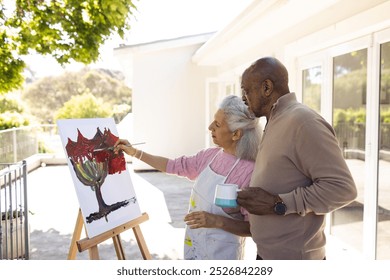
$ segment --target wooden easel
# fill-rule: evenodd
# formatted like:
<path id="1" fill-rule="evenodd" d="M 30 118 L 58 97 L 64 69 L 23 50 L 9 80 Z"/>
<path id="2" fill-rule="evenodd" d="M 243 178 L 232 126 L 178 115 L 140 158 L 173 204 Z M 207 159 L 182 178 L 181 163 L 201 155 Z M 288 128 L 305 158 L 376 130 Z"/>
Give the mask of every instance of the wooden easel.
<path id="1" fill-rule="evenodd" d="M 142 255 L 144 260 L 150 260 L 152 259 L 142 234 L 139 224 L 149 219 L 148 214 L 144 213 L 139 217 L 122 225 L 96 236 L 92 238 L 87 237 L 81 240 L 80 241 L 81 234 L 84 224 L 81 209 L 79 209 L 75 227 L 70 247 L 68 256 L 68 260 L 72 260 L 76 259 L 76 246 L 79 252 L 87 250 L 89 251 L 89 256 L 91 260 L 99 260 L 98 244 L 103 242 L 112 237 L 118 260 L 126 260 L 121 241 L 120 233 L 132 228 L 135 236 Z"/>

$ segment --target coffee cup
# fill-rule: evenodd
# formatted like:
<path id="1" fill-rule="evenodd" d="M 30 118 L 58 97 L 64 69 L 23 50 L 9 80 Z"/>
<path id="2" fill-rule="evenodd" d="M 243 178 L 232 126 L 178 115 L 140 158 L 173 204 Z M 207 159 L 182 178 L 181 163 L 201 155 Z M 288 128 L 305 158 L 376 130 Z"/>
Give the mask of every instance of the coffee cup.
<path id="1" fill-rule="evenodd" d="M 226 208 L 227 207 L 232 208 L 237 207 L 237 200 L 236 202 L 237 197 L 238 185 L 234 184 L 218 184 L 216 185 L 215 196 L 214 201 L 215 205 Z"/>

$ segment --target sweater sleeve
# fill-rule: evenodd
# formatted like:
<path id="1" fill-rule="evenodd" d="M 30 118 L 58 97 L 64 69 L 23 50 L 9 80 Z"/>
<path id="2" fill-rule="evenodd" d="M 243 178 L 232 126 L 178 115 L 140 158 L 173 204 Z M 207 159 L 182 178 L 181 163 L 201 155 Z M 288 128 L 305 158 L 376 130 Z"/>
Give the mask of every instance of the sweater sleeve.
<path id="1" fill-rule="evenodd" d="M 324 120 L 316 119 L 317 120 L 305 122 L 297 129 L 295 142 L 295 148 L 292 153 L 291 157 L 299 170 L 306 176 L 311 179 L 312 184 L 307 186 L 301 186 L 290 192 L 285 194 L 279 194 L 286 205 L 288 210 L 286 214 L 293 213 L 297 213 L 302 216 L 310 212 L 317 214 L 325 214 L 347 205 L 357 197 L 357 190 L 355 184 L 348 167 L 343 157 L 333 130 L 331 126 Z"/>
<path id="2" fill-rule="evenodd" d="M 218 152 L 218 149 L 205 149 L 200 151 L 196 154 L 191 156 L 183 156 L 170 160 L 168 160 L 166 169 L 166 173 L 170 174 L 174 174 L 180 176 L 185 177 L 191 180 L 195 180 L 203 169 L 204 169 L 210 158 Z"/>

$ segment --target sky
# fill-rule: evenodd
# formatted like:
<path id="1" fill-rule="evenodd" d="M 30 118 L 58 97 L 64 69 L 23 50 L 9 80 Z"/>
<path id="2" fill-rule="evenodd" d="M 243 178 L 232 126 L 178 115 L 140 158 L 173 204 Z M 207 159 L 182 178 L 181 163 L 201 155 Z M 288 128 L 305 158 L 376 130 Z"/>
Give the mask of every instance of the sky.
<path id="1" fill-rule="evenodd" d="M 174 38 L 187 35 L 191 35 L 216 31 L 220 30 L 229 23 L 244 9 L 254 0 L 133 0 L 137 9 L 131 22 L 131 28 L 123 40 L 117 36 L 107 42 L 101 49 L 101 56 L 98 62 L 93 66 L 117 70 L 120 68 L 113 57 L 113 49 L 121 44 L 134 44 L 154 41 L 164 39 Z M 38 77 L 60 74 L 65 70 L 72 71 L 80 69 L 84 65 L 76 63 L 69 65 L 64 69 L 51 58 L 34 55 L 28 58 L 27 62 Z"/>

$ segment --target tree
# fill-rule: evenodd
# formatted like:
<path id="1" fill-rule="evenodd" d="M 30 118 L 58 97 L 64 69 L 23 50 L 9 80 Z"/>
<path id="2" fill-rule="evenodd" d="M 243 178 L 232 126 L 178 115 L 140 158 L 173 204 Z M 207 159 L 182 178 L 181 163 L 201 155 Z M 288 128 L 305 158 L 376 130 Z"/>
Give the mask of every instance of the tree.
<path id="1" fill-rule="evenodd" d="M 94 62 L 99 58 L 99 48 L 111 35 L 116 34 L 123 38 L 125 31 L 130 28 L 129 21 L 131 16 L 136 8 L 132 0 L 78 0 L 56 1 L 34 0 L 19 0 L 14 3 L 14 8 L 9 5 L 13 3 L 9 0 L 5 6 L 4 0 L 0 0 L 0 94 L 20 87 L 24 83 L 23 72 L 25 65 L 23 56 L 34 53 L 52 56 L 62 65 L 75 61 L 87 64 Z"/>
<path id="2" fill-rule="evenodd" d="M 90 93 L 85 93 L 85 94 L 74 96 L 68 101 L 64 105 L 63 107 L 59 109 L 55 116 L 55 119 L 61 119 L 82 118 L 97 118 L 101 117 L 104 118 L 110 116 L 111 114 L 110 110 L 103 104 L 102 100 L 96 98 Z"/>
<path id="3" fill-rule="evenodd" d="M 0 96 L 0 114 L 10 111 L 12 112 L 21 113 L 25 110 L 24 109 L 20 102 L 16 99 L 14 95 L 10 94 L 5 94 L 7 95 Z"/>
<path id="4" fill-rule="evenodd" d="M 49 123 L 53 120 L 55 112 L 74 96 L 80 95 L 88 92 L 97 98 L 102 100 L 105 104 L 115 110 L 116 121 L 120 121 L 125 115 L 131 111 L 131 89 L 124 84 L 123 79 L 120 72 L 110 72 L 100 69 L 91 69 L 85 68 L 77 72 L 67 72 L 59 76 L 53 77 L 45 77 L 31 84 L 24 89 L 22 93 L 22 99 L 29 107 L 31 114 L 37 117 L 41 123 Z M 127 111 L 121 111 L 116 109 L 119 105 L 121 109 L 125 104 Z"/>
<path id="5" fill-rule="evenodd" d="M 19 113 L 15 112 L 6 112 L 1 114 L 0 115 L 0 130 L 3 130 L 12 128 L 16 127 L 25 126 L 29 125 L 29 120 Z"/>
<path id="6" fill-rule="evenodd" d="M 26 115 L 24 111 L 25 111 L 24 107 L 18 99 L 17 101 L 16 95 L 12 94 L 7 94 L 0 97 L 0 130 L 29 125 L 30 123 L 30 117 Z"/>

